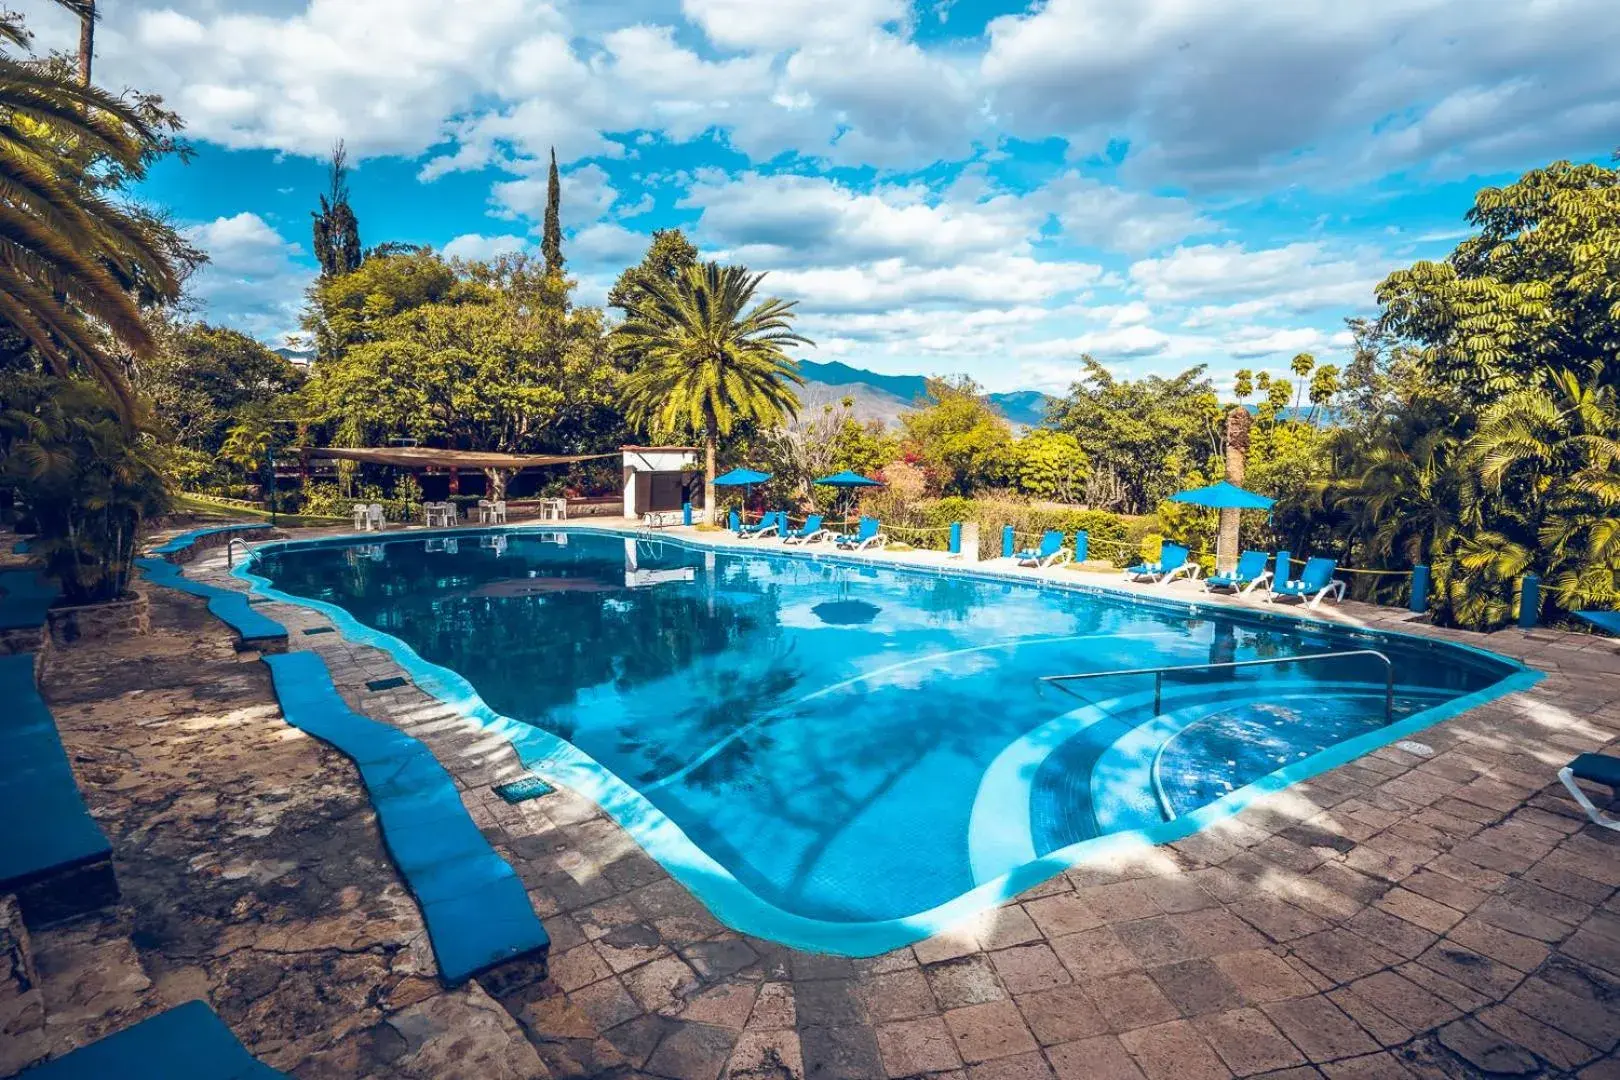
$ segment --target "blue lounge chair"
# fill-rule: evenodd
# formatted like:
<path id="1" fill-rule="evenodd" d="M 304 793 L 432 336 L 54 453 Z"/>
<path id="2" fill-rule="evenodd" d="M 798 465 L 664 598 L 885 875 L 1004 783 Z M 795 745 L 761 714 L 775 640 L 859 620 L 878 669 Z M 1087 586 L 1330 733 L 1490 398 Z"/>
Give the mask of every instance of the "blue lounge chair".
<path id="1" fill-rule="evenodd" d="M 1064 563 L 1071 559 L 1071 552 L 1063 546 L 1063 534 L 1057 530 L 1046 530 L 1038 547 L 1015 552 L 1014 557 L 1017 565 L 1040 569 Z"/>
<path id="2" fill-rule="evenodd" d="M 1267 568 L 1270 557 L 1266 552 L 1250 550 L 1242 553 L 1234 570 L 1227 574 L 1216 574 L 1205 580 L 1205 592 L 1218 588 L 1230 589 L 1234 592 L 1245 595 L 1271 580 L 1272 572 Z"/>
<path id="3" fill-rule="evenodd" d="M 1337 601 L 1342 601 L 1346 586 L 1344 582 L 1336 580 L 1333 576 L 1337 568 L 1336 559 L 1316 557 L 1308 560 L 1300 578 L 1291 580 L 1279 581 L 1274 578 L 1268 585 L 1268 602 L 1275 600 L 1278 596 L 1293 596 L 1305 601 L 1310 608 L 1317 608 L 1326 594 L 1333 593 Z"/>
<path id="4" fill-rule="evenodd" d="M 1162 544 L 1160 558 L 1154 563 L 1142 563 L 1125 569 L 1124 576 L 1129 580 L 1140 580 L 1145 578 L 1148 582 L 1165 586 L 1182 575 L 1196 580 L 1200 572 L 1198 564 L 1189 560 L 1189 550 L 1181 545 L 1167 542 Z"/>
<path id="5" fill-rule="evenodd" d="M 889 538 L 880 532 L 880 523 L 877 519 L 864 516 L 860 519 L 856 533 L 835 536 L 835 543 L 840 549 L 860 551 L 870 548 L 881 548 L 887 544 Z"/>
<path id="6" fill-rule="evenodd" d="M 823 516 L 818 514 L 812 514 L 807 517 L 804 525 L 798 529 L 790 529 L 783 533 L 783 543 L 788 544 L 805 544 L 812 543 L 825 538 L 827 532 L 822 528 Z"/>
<path id="7" fill-rule="evenodd" d="M 766 512 L 756 524 L 743 524 L 736 533 L 740 539 L 751 539 L 773 534 L 779 534 L 786 519 L 786 511 Z"/>
<path id="8" fill-rule="evenodd" d="M 1609 787 L 1615 794 L 1620 794 L 1620 758 L 1600 754 L 1586 753 L 1578 756 L 1567 766 L 1558 771 L 1558 778 L 1594 823 L 1606 829 L 1620 831 L 1620 821 L 1609 817 L 1597 808 L 1576 783 L 1577 779 Z"/>

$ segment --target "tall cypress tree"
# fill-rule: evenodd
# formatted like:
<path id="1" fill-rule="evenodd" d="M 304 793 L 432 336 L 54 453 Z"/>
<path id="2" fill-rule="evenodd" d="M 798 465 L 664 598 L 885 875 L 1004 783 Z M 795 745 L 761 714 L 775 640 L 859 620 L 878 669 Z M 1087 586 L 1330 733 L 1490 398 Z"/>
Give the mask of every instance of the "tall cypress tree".
<path id="1" fill-rule="evenodd" d="M 321 267 L 321 277 L 330 277 L 352 272 L 360 267 L 362 255 L 357 219 L 348 202 L 346 147 L 340 139 L 334 148 L 331 164 L 329 195 L 320 196 L 320 212 L 314 213 L 313 240 L 314 253 Z"/>
<path id="2" fill-rule="evenodd" d="M 560 222 L 560 184 L 554 146 L 551 152 L 547 191 L 547 199 L 543 222 L 542 252 L 547 274 L 561 273 L 565 261 L 561 250 L 562 238 Z"/>

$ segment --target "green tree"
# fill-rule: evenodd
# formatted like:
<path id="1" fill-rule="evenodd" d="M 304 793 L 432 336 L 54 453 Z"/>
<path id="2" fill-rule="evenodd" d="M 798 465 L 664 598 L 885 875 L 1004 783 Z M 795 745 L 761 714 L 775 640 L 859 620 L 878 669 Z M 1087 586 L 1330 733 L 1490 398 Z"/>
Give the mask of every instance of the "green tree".
<path id="1" fill-rule="evenodd" d="M 262 416 L 252 416 L 240 420 L 230 428 L 219 452 L 219 458 L 242 472 L 245 480 L 250 484 L 255 483 L 262 475 L 267 464 L 272 444 L 271 428 Z"/>
<path id="2" fill-rule="evenodd" d="M 362 252 L 357 219 L 349 203 L 347 154 L 344 142 L 340 140 L 334 145 L 329 170 L 329 193 L 319 196 L 320 210 L 313 213 L 313 250 L 324 279 L 352 273 L 361 266 Z"/>
<path id="3" fill-rule="evenodd" d="M 1487 408 L 1468 447 L 1481 483 L 1496 499 L 1491 520 L 1498 549 L 1517 547 L 1532 552 L 1527 563 L 1548 579 L 1562 608 L 1612 605 L 1620 595 L 1620 422 L 1615 384 L 1603 381 L 1604 363 L 1595 361 L 1585 372 L 1562 370 L 1546 374 L 1544 385 L 1517 390 Z"/>
<path id="4" fill-rule="evenodd" d="M 127 102 L 85 83 L 63 65 L 0 54 L 0 214 L 5 223 L 0 264 L 0 320 L 58 374 L 81 366 L 114 394 L 127 418 L 132 404 L 122 370 L 125 355 L 144 360 L 155 345 L 140 308 L 177 300 L 183 271 L 203 258 L 158 217 L 114 196 L 125 184 L 142 180 L 151 161 L 174 148 L 167 135 L 180 123 L 153 98 L 137 95 Z M 0 15 L 0 44 L 24 50 L 31 39 L 17 15 Z"/>
<path id="5" fill-rule="evenodd" d="M 1193 478 L 1207 474 L 1218 452 L 1220 408 L 1215 391 L 1202 366 L 1191 368 L 1172 378 L 1152 376 L 1139 380 L 1119 380 L 1091 356 L 1083 356 L 1081 379 L 1074 383 L 1068 395 L 1053 404 L 1049 419 L 1050 425 L 1073 436 L 1090 461 L 1087 503 L 1129 513 L 1147 513 Z"/>
<path id="6" fill-rule="evenodd" d="M 300 325 L 315 341 L 317 365 L 341 355 L 353 346 L 377 339 L 390 318 L 423 305 L 455 300 L 454 294 L 462 286 L 453 268 L 431 250 L 368 258 L 353 272 L 317 279 L 310 287 Z"/>
<path id="7" fill-rule="evenodd" d="M 633 350 L 639 361 L 624 383 L 624 409 L 629 420 L 658 435 L 691 432 L 702 438 L 705 451 L 705 521 L 714 521 L 715 501 L 713 485 L 717 444 L 741 420 L 768 427 L 797 411 L 798 399 L 791 387 L 804 383 L 784 348 L 813 343 L 792 330 L 795 304 L 771 296 L 750 307 L 763 275 L 713 262 L 689 268 L 670 282 L 651 278 L 641 283 L 646 292 L 613 334 L 618 347 Z"/>
<path id="8" fill-rule="evenodd" d="M 926 403 L 901 414 L 902 442 L 906 454 L 925 469 L 934 487 L 942 494 L 968 496 L 981 489 L 1006 482 L 1012 476 L 1015 460 L 1011 428 L 974 381 L 964 376 L 951 379 L 928 379 Z"/>
<path id="9" fill-rule="evenodd" d="M 1076 502 L 1084 495 L 1089 460 L 1077 440 L 1070 433 L 1037 427 L 1015 443 L 1019 485 L 1025 492 L 1035 497 L 1063 502 Z"/>
<path id="10" fill-rule="evenodd" d="M 1597 362 L 1602 382 L 1620 382 L 1620 169 L 1561 161 L 1528 172 L 1512 184 L 1481 189 L 1466 217 L 1478 234 L 1463 241 L 1445 262 L 1420 262 L 1391 274 L 1378 286 L 1382 328 L 1416 349 L 1435 378 L 1461 390 L 1482 407 L 1503 394 L 1540 381 L 1555 370 L 1583 370 Z"/>
<path id="11" fill-rule="evenodd" d="M 12 374 L 0 388 L 0 400 L 7 402 L 0 416 L 0 476 L 30 510 L 38 532 L 33 549 L 47 573 L 59 580 L 68 603 L 83 604 L 114 600 L 126 592 L 143 524 L 169 509 L 168 494 L 151 438 L 125 425 L 113 400 L 101 389 L 83 380 Z"/>
<path id="12" fill-rule="evenodd" d="M 654 230 L 649 248 L 641 262 L 623 271 L 610 289 L 607 299 L 608 306 L 619 309 L 627 318 L 646 295 L 651 283 L 670 283 L 698 262 L 698 250 L 679 228 Z"/>
<path id="13" fill-rule="evenodd" d="M 561 274 L 565 263 L 562 253 L 562 233 L 560 221 L 560 182 L 554 146 L 551 148 L 547 187 L 547 197 L 543 220 L 542 252 L 547 274 Z"/>
<path id="14" fill-rule="evenodd" d="M 181 446 L 209 455 L 218 454 L 233 421 L 247 411 L 272 412 L 303 382 L 297 368 L 256 340 L 234 330 L 199 322 L 166 326 L 157 335 L 158 347 L 153 357 L 136 370 L 135 388 L 151 403 L 155 421 Z"/>
<path id="15" fill-rule="evenodd" d="M 1253 372 L 1246 368 L 1237 370 L 1235 375 L 1234 388 L 1234 396 L 1240 403 L 1245 401 L 1254 394 Z"/>
<path id="16" fill-rule="evenodd" d="M 1328 364 L 1317 367 L 1311 379 L 1307 396 L 1311 406 L 1308 422 L 1316 423 L 1319 414 L 1325 411 L 1341 389 L 1340 372 L 1337 366 Z"/>

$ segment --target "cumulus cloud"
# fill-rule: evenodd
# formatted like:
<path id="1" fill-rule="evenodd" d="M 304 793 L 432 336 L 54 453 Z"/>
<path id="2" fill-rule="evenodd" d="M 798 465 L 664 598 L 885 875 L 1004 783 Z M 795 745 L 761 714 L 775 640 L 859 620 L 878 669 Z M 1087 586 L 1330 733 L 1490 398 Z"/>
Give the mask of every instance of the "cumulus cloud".
<path id="1" fill-rule="evenodd" d="M 184 237 L 209 255 L 210 261 L 187 283 L 191 296 L 202 305 L 204 317 L 267 341 L 278 342 L 296 331 L 304 291 L 315 276 L 314 269 L 298 259 L 303 253 L 300 245 L 286 240 L 256 213 L 243 212 L 183 228 Z"/>
<path id="2" fill-rule="evenodd" d="M 457 236 L 442 246 L 442 254 L 449 258 L 458 258 L 476 261 L 489 260 L 503 254 L 511 254 L 530 250 L 534 246 L 528 237 L 508 234 L 488 236 L 472 233 Z"/>
<path id="3" fill-rule="evenodd" d="M 1304 312 L 1327 307 L 1355 310 L 1369 304 L 1382 267 L 1388 265 L 1374 252 L 1338 253 L 1317 242 L 1299 242 L 1275 248 L 1252 250 L 1233 242 L 1180 247 L 1162 256 L 1136 261 L 1129 269 L 1130 284 L 1147 300 L 1185 304 L 1243 298 L 1228 308 L 1209 305 L 1200 310 L 1205 319 L 1251 317 L 1272 312 Z"/>

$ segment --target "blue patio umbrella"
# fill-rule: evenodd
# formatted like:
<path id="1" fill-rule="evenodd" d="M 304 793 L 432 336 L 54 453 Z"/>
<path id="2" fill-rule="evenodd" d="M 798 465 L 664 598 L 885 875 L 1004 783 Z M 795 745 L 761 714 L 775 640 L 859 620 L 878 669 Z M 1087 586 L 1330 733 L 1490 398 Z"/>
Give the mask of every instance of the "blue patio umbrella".
<path id="1" fill-rule="evenodd" d="M 1169 501 L 1217 509 L 1257 509 L 1270 510 L 1275 503 L 1274 499 L 1243 489 L 1224 480 L 1212 485 L 1180 492 L 1170 496 Z M 1225 553 L 1217 550 L 1217 567 L 1226 566 Z"/>
<path id="2" fill-rule="evenodd" d="M 762 484 L 772 479 L 771 475 L 746 468 L 735 468 L 713 480 L 713 484 L 718 487 L 740 486 L 745 488 L 744 501 L 745 507 L 748 498 L 751 493 L 751 487 L 757 484 Z"/>
<path id="3" fill-rule="evenodd" d="M 861 475 L 850 470 L 845 470 L 829 476 L 816 479 L 814 483 L 818 485 L 823 485 L 850 490 L 857 488 L 877 486 L 883 486 L 882 482 Z"/>

